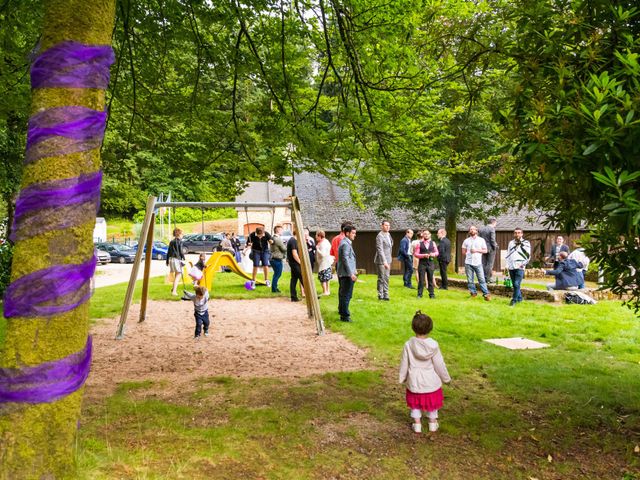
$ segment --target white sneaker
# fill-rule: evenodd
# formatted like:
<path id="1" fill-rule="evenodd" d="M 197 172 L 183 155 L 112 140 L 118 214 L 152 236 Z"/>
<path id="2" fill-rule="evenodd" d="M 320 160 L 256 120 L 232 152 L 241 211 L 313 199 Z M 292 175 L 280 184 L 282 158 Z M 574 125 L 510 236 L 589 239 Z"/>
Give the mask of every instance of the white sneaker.
<path id="1" fill-rule="evenodd" d="M 412 430 L 416 433 L 421 433 L 422 429 L 422 425 L 421 424 L 413 423 L 412 426 Z"/>
<path id="2" fill-rule="evenodd" d="M 439 428 L 439 423 L 437 422 L 429 422 L 428 427 L 429 425 L 429 430 L 430 432 L 434 432 L 438 430 Z"/>
<path id="3" fill-rule="evenodd" d="M 268 280 L 266 280 L 265 283 L 266 287 L 270 287 L 271 286 L 271 282 Z"/>

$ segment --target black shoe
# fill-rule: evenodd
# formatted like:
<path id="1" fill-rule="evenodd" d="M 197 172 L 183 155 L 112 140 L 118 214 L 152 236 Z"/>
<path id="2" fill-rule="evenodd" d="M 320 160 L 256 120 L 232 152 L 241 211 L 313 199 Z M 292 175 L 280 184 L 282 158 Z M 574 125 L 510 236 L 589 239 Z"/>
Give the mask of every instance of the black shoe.
<path id="1" fill-rule="evenodd" d="M 350 317 L 346 317 L 344 318 L 340 318 L 340 321 L 345 322 L 352 322 L 351 318 Z"/>
<path id="2" fill-rule="evenodd" d="M 435 299 L 436 298 L 435 295 L 430 295 L 429 298 L 431 299 Z"/>
<path id="3" fill-rule="evenodd" d="M 386 298 L 382 298 L 381 300 L 386 301 L 390 301 L 390 300 L 387 296 Z"/>
<path id="4" fill-rule="evenodd" d="M 405 285 L 405 287 L 410 289 L 414 289 L 416 288 L 412 285 Z"/>
<path id="5" fill-rule="evenodd" d="M 298 298 L 291 298 L 291 301 L 294 302 L 298 302 L 301 300 Z"/>
<path id="6" fill-rule="evenodd" d="M 510 307 L 514 307 L 515 306 L 517 302 L 515 300 L 511 300 L 509 304 Z"/>
<path id="7" fill-rule="evenodd" d="M 282 292 L 278 289 L 272 289 L 272 293 L 280 293 Z"/>
<path id="8" fill-rule="evenodd" d="M 422 294 L 418 294 L 417 297 L 418 298 L 422 298 Z"/>

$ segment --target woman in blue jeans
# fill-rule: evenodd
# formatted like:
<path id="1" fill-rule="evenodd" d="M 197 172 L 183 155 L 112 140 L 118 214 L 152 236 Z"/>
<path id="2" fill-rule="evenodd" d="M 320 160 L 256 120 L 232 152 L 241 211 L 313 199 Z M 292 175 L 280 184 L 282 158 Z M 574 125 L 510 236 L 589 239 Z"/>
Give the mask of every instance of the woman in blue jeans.
<path id="1" fill-rule="evenodd" d="M 274 229 L 274 234 L 272 237 L 273 242 L 270 246 L 270 251 L 271 255 L 270 264 L 273 270 L 273 275 L 271 287 L 271 291 L 274 293 L 278 293 L 282 292 L 278 288 L 278 282 L 281 276 L 283 269 L 283 260 L 286 254 L 286 247 L 281 237 L 282 230 L 282 226 L 276 226 Z"/>

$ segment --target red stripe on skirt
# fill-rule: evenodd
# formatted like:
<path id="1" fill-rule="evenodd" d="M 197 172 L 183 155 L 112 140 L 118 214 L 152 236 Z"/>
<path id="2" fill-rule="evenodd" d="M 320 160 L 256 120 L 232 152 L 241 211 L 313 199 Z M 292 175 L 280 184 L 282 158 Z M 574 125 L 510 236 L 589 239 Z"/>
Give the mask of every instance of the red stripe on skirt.
<path id="1" fill-rule="evenodd" d="M 440 388 L 434 392 L 424 393 L 414 393 L 407 389 L 406 392 L 406 398 L 407 406 L 412 409 L 418 409 L 424 411 L 432 411 L 439 410 L 443 405 L 443 393 L 442 388 Z"/>

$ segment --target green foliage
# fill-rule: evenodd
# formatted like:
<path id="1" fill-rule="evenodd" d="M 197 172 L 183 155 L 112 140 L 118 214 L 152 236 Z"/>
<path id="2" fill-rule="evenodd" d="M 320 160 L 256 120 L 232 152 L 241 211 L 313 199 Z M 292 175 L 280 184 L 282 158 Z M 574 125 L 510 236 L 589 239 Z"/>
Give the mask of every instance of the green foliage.
<path id="1" fill-rule="evenodd" d="M 13 256 L 13 247 L 10 242 L 6 242 L 0 245 L 0 296 L 2 296 L 10 282 L 11 265 Z"/>
<path id="2" fill-rule="evenodd" d="M 13 215 L 13 203 L 20 185 L 29 111 L 30 88 L 28 72 L 30 51 L 34 48 L 38 38 L 41 19 L 41 2 L 26 0 L 22 2 L 12 2 L 9 9 L 7 2 L 0 10 L 0 97 L 2 101 L 0 105 L 0 196 L 10 221 Z"/>
<path id="3" fill-rule="evenodd" d="M 206 209 L 184 208 L 177 208 L 171 215 L 171 219 L 172 223 L 184 223 L 197 222 L 202 220 L 206 221 L 233 218 L 237 218 L 237 211 L 233 208 Z M 145 210 L 140 210 L 133 217 L 134 222 L 140 223 L 144 220 Z M 160 224 L 160 216 L 156 216 L 156 222 Z M 166 223 L 168 220 L 168 212 L 164 215 Z"/>
<path id="4" fill-rule="evenodd" d="M 617 176 L 610 167 L 604 167 L 604 174 L 593 172 L 594 178 L 609 189 L 605 196 L 611 201 L 603 207 L 608 216 L 595 226 L 592 243 L 587 244 L 587 252 L 601 265 L 605 279 L 605 285 L 615 293 L 623 295 L 629 292 L 634 293 L 628 304 L 636 313 L 640 313 L 640 243 L 640 202 L 637 185 L 639 186 L 640 170 L 630 174 L 626 170 Z"/>
<path id="5" fill-rule="evenodd" d="M 589 250 L 610 275 L 608 283 L 620 293 L 627 292 L 633 296 L 632 306 L 638 307 L 640 299 L 640 282 L 633 281 L 627 267 L 637 265 L 638 210 L 636 193 L 640 188 L 640 120 L 636 119 L 640 107 L 639 56 L 640 48 L 640 10 L 626 1 L 607 2 L 582 0 L 568 3 L 522 0 L 515 5 L 518 10 L 510 44 L 505 47 L 518 66 L 514 71 L 513 103 L 511 108 L 503 108 L 502 113 L 510 128 L 508 134 L 516 144 L 512 166 L 512 192 L 516 198 L 551 214 L 551 221 L 569 231 L 586 221 L 597 231 Z"/>

